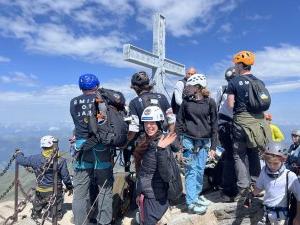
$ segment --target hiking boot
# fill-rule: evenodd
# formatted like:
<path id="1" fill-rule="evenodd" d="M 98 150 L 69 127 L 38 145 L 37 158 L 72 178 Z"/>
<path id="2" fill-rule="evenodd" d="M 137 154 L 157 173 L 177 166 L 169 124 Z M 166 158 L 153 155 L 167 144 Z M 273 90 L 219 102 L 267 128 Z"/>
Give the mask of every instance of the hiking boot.
<path id="1" fill-rule="evenodd" d="M 205 206 L 199 206 L 195 204 L 190 204 L 188 207 L 188 212 L 194 214 L 202 215 L 206 213 L 207 209 L 207 207 Z"/>
<path id="2" fill-rule="evenodd" d="M 227 203 L 234 202 L 234 197 L 231 197 L 221 192 L 220 196 L 221 202 Z"/>
<path id="3" fill-rule="evenodd" d="M 63 216 L 63 213 L 59 212 L 57 214 L 57 219 L 58 221 L 62 220 Z"/>
<path id="4" fill-rule="evenodd" d="M 194 204 L 201 206 L 208 206 L 211 202 L 202 195 L 201 194 L 198 198 L 197 202 Z"/>
<path id="5" fill-rule="evenodd" d="M 42 216 L 41 212 L 32 212 L 31 214 L 31 218 L 34 220 L 36 220 L 42 218 Z"/>

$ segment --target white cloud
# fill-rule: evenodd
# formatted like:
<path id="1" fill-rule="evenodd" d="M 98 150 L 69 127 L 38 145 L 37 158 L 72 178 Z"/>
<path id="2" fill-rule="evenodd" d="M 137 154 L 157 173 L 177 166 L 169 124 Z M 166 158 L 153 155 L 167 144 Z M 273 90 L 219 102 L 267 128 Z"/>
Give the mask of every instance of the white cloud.
<path id="1" fill-rule="evenodd" d="M 4 63 L 12 61 L 8 58 L 3 56 L 0 56 L 0 63 Z"/>
<path id="2" fill-rule="evenodd" d="M 102 0 L 94 0 L 89 2 L 78 0 L 72 1 L 72 5 L 68 0 L 55 1 L 45 0 L 35 1 L 35 5 L 29 2 L 17 0 L 13 2 L 9 1 L 2 1 L 0 5 L 10 8 L 15 10 L 8 10 L 0 16 L 0 34 L 10 37 L 21 39 L 25 44 L 27 50 L 46 54 L 61 55 L 65 55 L 91 62 L 102 62 L 116 66 L 128 66 L 129 64 L 123 61 L 122 50 L 123 44 L 128 41 L 127 36 L 118 31 L 118 25 L 120 26 L 128 15 L 132 15 L 134 11 L 127 1 L 110 4 L 110 1 Z M 106 32 L 102 32 L 104 27 L 109 27 Z M 19 10 L 18 17 L 13 11 Z M 39 17 L 45 18 L 39 21 Z M 114 17 L 108 15 L 113 13 Z M 50 19 L 45 19 L 48 15 Z M 84 27 L 79 30 L 78 27 Z"/>
<path id="3" fill-rule="evenodd" d="M 167 22 L 167 29 L 175 36 L 192 36 L 193 34 L 206 31 L 213 26 L 216 18 L 220 17 L 224 13 L 232 11 L 237 5 L 237 1 L 233 0 L 229 1 L 221 0 L 212 0 L 208 1 L 202 0 L 188 0 L 184 1 L 176 0 L 168 0 L 164 1 L 158 0 L 154 0 L 150 1 L 146 0 L 138 0 L 137 3 L 139 11 L 138 21 L 144 24 L 150 28 L 151 26 L 152 14 L 156 12 L 160 12 L 168 18 Z"/>
<path id="4" fill-rule="evenodd" d="M 230 33 L 232 30 L 232 24 L 230 23 L 224 23 L 226 24 L 222 24 L 218 32 L 221 33 Z"/>
<path id="5" fill-rule="evenodd" d="M 299 90 L 300 88 L 300 80 L 294 80 L 296 81 L 291 81 L 285 82 L 275 83 L 267 86 L 267 87 L 271 94 L 275 93 L 279 93 L 292 91 Z"/>
<path id="6" fill-rule="evenodd" d="M 27 75 L 21 72 L 15 72 L 8 75 L 6 75 L 0 76 L 0 83 L 8 84 L 13 83 L 11 84 L 22 86 L 33 87 L 37 86 L 38 81 L 36 76 L 31 74 Z"/>
<path id="7" fill-rule="evenodd" d="M 263 48 L 263 49 L 255 52 L 255 64 L 252 69 L 253 74 L 265 81 L 269 85 L 275 84 L 279 83 L 283 81 L 287 82 L 292 81 L 300 77 L 300 46 L 295 46 L 283 44 L 278 47 L 271 46 Z M 234 53 L 231 55 L 229 55 L 224 59 L 214 64 L 209 74 L 213 74 L 213 77 L 223 79 L 224 72 L 228 67 L 233 65 L 231 60 Z"/>
<path id="8" fill-rule="evenodd" d="M 246 16 L 246 19 L 254 21 L 261 20 L 267 20 L 271 19 L 272 16 L 270 15 L 265 15 L 256 14 L 252 15 Z"/>
<path id="9" fill-rule="evenodd" d="M 45 54 L 64 55 L 95 63 L 102 62 L 115 66 L 122 67 L 132 67 L 129 63 L 123 61 L 122 50 L 122 46 L 129 41 L 132 35 L 126 34 L 122 28 L 126 20 L 131 16 L 137 16 L 137 20 L 148 26 L 148 28 L 152 27 L 152 13 L 160 11 L 167 17 L 167 28 L 174 36 L 190 36 L 195 33 L 206 31 L 214 25 L 215 19 L 228 12 L 232 11 L 236 6 L 237 0 L 225 1 L 227 0 L 189 0 L 185 1 L 173 0 L 161 1 L 157 0 L 151 1 L 141 0 L 135 1 L 125 0 L 112 2 L 108 0 L 93 0 L 89 1 L 79 0 L 75 0 L 71 2 L 67 0 L 54 1 L 48 0 L 38 0 L 33 4 L 28 1 L 17 0 L 13 1 L 7 0 L 0 1 L 0 7 L 7 9 L 0 15 L 0 35 L 20 39 L 24 42 L 24 45 L 27 50 Z"/>
<path id="10" fill-rule="evenodd" d="M 253 69 L 254 73 L 260 77 L 264 79 L 270 79 L 270 80 L 274 79 L 283 78 L 285 79 L 291 77 L 300 77 L 300 46 L 293 46 L 284 44 L 278 47 L 265 47 L 263 50 L 255 52 L 256 54 L 256 63 Z"/>
<path id="11" fill-rule="evenodd" d="M 49 127 L 48 131 L 56 131 L 60 130 L 60 128 L 55 126 L 50 126 L 52 127 Z"/>
<path id="12" fill-rule="evenodd" d="M 78 86 L 74 84 L 66 85 L 49 87 L 45 87 L 38 91 L 23 92 L 11 91 L 0 91 L 0 106 L 6 106 L 4 107 L 0 107 L 0 123 L 23 123 L 24 121 L 33 123 L 40 122 L 47 122 L 57 124 L 61 121 L 67 122 L 71 121 L 69 110 L 69 103 L 72 98 L 81 94 Z M 101 84 L 106 88 L 113 89 L 120 91 L 124 94 L 127 100 L 132 99 L 136 94 L 130 89 L 129 78 L 123 79 L 115 79 L 108 83 Z"/>

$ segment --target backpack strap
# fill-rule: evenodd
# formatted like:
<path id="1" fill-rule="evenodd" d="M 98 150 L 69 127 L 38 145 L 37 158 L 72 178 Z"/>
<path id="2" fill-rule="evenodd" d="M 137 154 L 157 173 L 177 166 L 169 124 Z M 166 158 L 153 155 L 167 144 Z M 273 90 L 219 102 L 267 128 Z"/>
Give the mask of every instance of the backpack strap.
<path id="1" fill-rule="evenodd" d="M 226 91 L 228 86 L 225 86 L 223 91 L 222 92 L 222 93 L 219 100 L 218 105 L 217 111 L 219 114 L 220 105 L 222 101 L 223 95 L 224 95 Z M 223 89 L 223 86 L 222 87 Z"/>
<path id="2" fill-rule="evenodd" d="M 288 189 L 289 180 L 288 176 L 289 178 L 289 172 L 291 171 L 287 171 L 286 176 L 286 189 L 287 203 L 288 215 L 290 210 L 289 207 L 290 209 L 290 193 Z"/>

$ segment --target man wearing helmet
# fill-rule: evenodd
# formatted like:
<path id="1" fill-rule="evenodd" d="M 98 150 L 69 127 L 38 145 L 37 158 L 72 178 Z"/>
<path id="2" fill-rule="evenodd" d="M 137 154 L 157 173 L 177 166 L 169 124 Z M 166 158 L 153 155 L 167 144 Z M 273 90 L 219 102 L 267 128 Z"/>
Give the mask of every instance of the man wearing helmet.
<path id="1" fill-rule="evenodd" d="M 152 92 L 153 87 L 150 83 L 149 75 L 144 71 L 140 71 L 132 75 L 131 82 L 131 88 L 136 92 L 137 96 L 129 102 L 129 112 L 133 119 L 132 123 L 129 126 L 128 145 L 131 149 L 126 148 L 124 152 L 124 156 L 125 166 L 125 170 L 129 172 L 130 161 L 130 157 L 132 149 L 134 144 L 132 142 L 139 136 L 136 134 L 143 132 L 144 128 L 140 126 L 141 116 L 143 111 L 146 107 L 151 105 L 155 105 L 159 106 L 162 110 L 166 118 L 165 123 L 169 131 L 174 132 L 175 128 L 175 123 L 176 119 L 171 107 L 165 95 L 158 93 Z"/>
<path id="2" fill-rule="evenodd" d="M 219 140 L 221 145 L 225 150 L 222 156 L 224 160 L 223 163 L 224 166 L 222 172 L 222 194 L 221 194 L 223 201 L 227 202 L 228 201 L 232 201 L 233 196 L 237 193 L 236 180 L 235 176 L 232 175 L 232 171 L 234 171 L 234 162 L 232 150 L 233 149 L 232 144 L 232 133 L 231 135 L 232 126 L 233 110 L 228 106 L 226 89 L 227 91 L 228 84 L 221 86 L 217 93 L 216 100 L 217 105 L 218 121 L 218 134 Z M 225 79 L 228 83 L 235 75 L 235 67 L 229 67 L 225 72 Z"/>
<path id="3" fill-rule="evenodd" d="M 42 213 L 43 209 L 47 208 L 49 200 L 53 193 L 53 184 L 54 180 L 53 173 L 53 164 L 46 170 L 43 176 L 41 176 L 41 172 L 43 172 L 44 165 L 48 162 L 51 157 L 53 153 L 53 147 L 55 139 L 52 135 L 48 135 L 42 137 L 40 141 L 40 146 L 42 150 L 40 154 L 33 155 L 26 157 L 24 155 L 19 149 L 16 153 L 16 160 L 18 164 L 27 167 L 31 167 L 34 171 L 37 178 L 37 185 L 35 189 L 35 198 L 33 202 L 33 207 L 31 217 L 36 220 L 42 218 Z M 73 190 L 73 186 L 70 178 L 68 169 L 66 159 L 62 158 L 60 154 L 58 154 L 58 183 L 57 210 L 58 208 L 57 214 L 58 220 L 61 220 L 63 216 L 62 206 L 63 204 L 63 191 L 62 180 L 71 196 Z"/>
<path id="4" fill-rule="evenodd" d="M 250 200 L 253 196 L 257 196 L 261 191 L 265 190 L 264 201 L 264 209 L 265 213 L 263 218 L 264 224 L 279 225 L 289 224 L 298 225 L 300 224 L 300 182 L 295 174 L 287 169 L 286 168 L 284 163 L 286 159 L 286 155 L 287 149 L 283 143 L 284 142 L 270 142 L 266 147 L 263 156 L 266 164 L 263 168 L 258 178 L 253 192 L 249 196 Z M 296 199 L 297 209 L 290 209 L 292 210 L 296 210 L 296 215 L 293 215 L 292 211 L 289 211 L 289 192 L 293 193 Z M 248 198 L 246 206 L 250 207 L 249 200 Z M 294 219 L 290 217 L 295 216 Z M 287 223 L 288 219 L 290 221 Z"/>
<path id="5" fill-rule="evenodd" d="M 293 130 L 291 135 L 292 137 L 293 144 L 290 147 L 288 153 L 288 158 L 286 164 L 288 169 L 292 170 L 294 172 L 299 176 L 300 176 L 300 137 L 300 130 L 298 129 L 294 130 Z"/>
<path id="6" fill-rule="evenodd" d="M 93 74 L 84 74 L 79 77 L 79 87 L 83 93 L 70 101 L 70 111 L 75 127 L 75 143 L 76 155 L 74 165 L 74 194 L 72 206 L 74 217 L 74 221 L 75 225 L 81 225 L 86 222 L 87 215 L 94 200 L 92 196 L 96 194 L 89 191 L 94 188 L 94 191 L 98 189 L 102 190 L 98 197 L 98 211 L 97 220 L 98 224 L 110 224 L 112 221 L 112 197 L 113 175 L 113 170 L 111 161 L 112 157 L 111 152 L 109 147 L 99 143 L 90 150 L 81 150 L 81 148 L 86 141 L 92 134 L 89 125 L 89 118 L 92 114 L 92 107 L 94 103 L 96 95 L 96 92 L 99 86 L 99 79 Z M 103 116 L 103 121 L 105 117 L 106 107 L 104 103 L 99 106 Z"/>
<path id="7" fill-rule="evenodd" d="M 177 114 L 178 112 L 183 99 L 182 98 L 183 91 L 185 86 L 186 86 L 186 82 L 188 78 L 197 73 L 196 69 L 194 67 L 190 67 L 186 72 L 186 76 L 181 80 L 177 81 L 172 98 L 171 103 L 172 109 L 174 114 Z"/>
<path id="8" fill-rule="evenodd" d="M 235 167 L 237 178 L 237 185 L 239 189 L 239 193 L 236 199 L 244 195 L 250 185 L 251 180 L 250 177 L 255 180 L 258 175 L 259 175 L 261 167 L 260 168 L 259 152 L 271 138 L 271 133 L 270 128 L 264 119 L 263 112 L 259 113 L 254 113 L 250 112 L 249 93 L 251 86 L 249 79 L 254 80 L 258 80 L 251 72 L 251 66 L 254 64 L 255 56 L 251 51 L 240 51 L 233 58 L 235 71 L 237 75 L 232 79 L 230 81 L 226 92 L 228 95 L 227 99 L 228 101 L 228 106 L 233 109 L 233 131 L 232 129 L 233 137 L 233 156 L 235 163 Z"/>

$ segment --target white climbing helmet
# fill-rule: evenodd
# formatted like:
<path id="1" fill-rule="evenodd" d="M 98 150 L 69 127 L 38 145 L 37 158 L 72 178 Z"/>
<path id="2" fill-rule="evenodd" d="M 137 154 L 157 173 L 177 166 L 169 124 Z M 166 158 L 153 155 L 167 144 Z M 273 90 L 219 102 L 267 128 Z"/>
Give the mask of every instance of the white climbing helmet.
<path id="1" fill-rule="evenodd" d="M 296 129 L 292 131 L 292 135 L 295 135 L 300 137 L 300 130 L 298 129 Z"/>
<path id="2" fill-rule="evenodd" d="M 53 143 L 55 139 L 54 137 L 50 135 L 45 135 L 47 136 L 43 136 L 40 141 L 40 146 L 41 148 L 46 147 L 46 148 L 48 147 L 52 147 L 53 145 Z"/>
<path id="3" fill-rule="evenodd" d="M 149 106 L 144 109 L 144 110 L 141 117 L 141 121 L 145 122 L 158 121 L 164 121 L 164 115 L 161 109 L 157 106 Z"/>
<path id="4" fill-rule="evenodd" d="M 207 86 L 207 82 L 206 77 L 204 74 L 196 74 L 192 75 L 192 76 L 188 78 L 186 85 L 199 85 L 204 88 Z"/>

